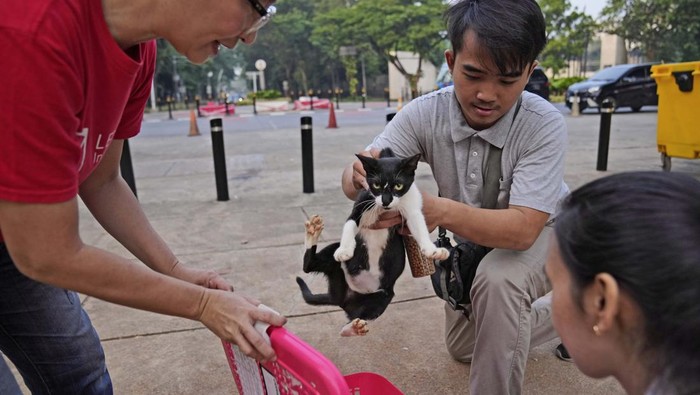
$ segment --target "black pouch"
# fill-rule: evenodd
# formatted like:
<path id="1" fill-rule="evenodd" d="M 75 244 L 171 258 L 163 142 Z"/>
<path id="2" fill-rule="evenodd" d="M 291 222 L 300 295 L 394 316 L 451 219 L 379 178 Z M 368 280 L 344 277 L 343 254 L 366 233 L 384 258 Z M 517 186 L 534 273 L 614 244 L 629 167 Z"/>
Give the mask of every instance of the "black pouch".
<path id="1" fill-rule="evenodd" d="M 470 292 L 477 268 L 480 262 L 483 258 L 492 248 L 485 247 L 468 241 L 452 246 L 450 239 L 441 233 L 435 243 L 439 247 L 443 247 L 451 251 L 447 259 L 440 261 L 434 261 L 436 270 L 431 276 L 431 280 L 433 288 L 437 296 L 446 301 L 451 306 L 453 310 L 465 310 L 462 305 L 471 304 Z"/>

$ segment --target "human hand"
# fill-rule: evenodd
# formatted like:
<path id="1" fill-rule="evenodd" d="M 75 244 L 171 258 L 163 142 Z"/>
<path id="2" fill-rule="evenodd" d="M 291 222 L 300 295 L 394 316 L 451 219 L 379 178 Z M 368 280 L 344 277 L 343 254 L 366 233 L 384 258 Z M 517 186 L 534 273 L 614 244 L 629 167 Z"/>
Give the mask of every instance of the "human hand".
<path id="1" fill-rule="evenodd" d="M 206 270 L 191 268 L 177 261 L 175 265 L 171 270 L 170 274 L 171 276 L 194 284 L 213 289 L 218 289 L 226 291 L 233 291 L 234 289 L 232 285 L 219 274 L 211 270 Z"/>
<path id="2" fill-rule="evenodd" d="M 259 302 L 253 298 L 237 292 L 227 292 L 208 288 L 203 299 L 199 321 L 203 324 L 221 339 L 231 343 L 237 345 L 241 352 L 250 357 L 262 362 L 274 361 L 276 357 L 274 350 L 253 326 L 257 321 L 262 322 L 275 326 L 282 326 L 287 322 L 286 318 L 271 311 L 258 308 Z"/>
<path id="3" fill-rule="evenodd" d="M 366 179 L 366 173 L 361 161 L 358 159 L 353 162 L 352 166 L 353 172 L 352 179 L 353 187 L 357 190 L 368 190 L 369 188 Z M 378 158 L 381 150 L 375 149 L 371 149 L 368 151 L 363 151 L 357 154 L 360 155 L 374 158 Z"/>
<path id="4" fill-rule="evenodd" d="M 369 226 L 370 229 L 380 229 L 389 228 L 403 223 L 403 218 L 399 211 L 388 211 L 379 215 L 378 220 Z M 400 232 L 405 228 L 407 231 L 407 227 L 402 227 L 402 229 L 398 232 L 402 233 Z"/>

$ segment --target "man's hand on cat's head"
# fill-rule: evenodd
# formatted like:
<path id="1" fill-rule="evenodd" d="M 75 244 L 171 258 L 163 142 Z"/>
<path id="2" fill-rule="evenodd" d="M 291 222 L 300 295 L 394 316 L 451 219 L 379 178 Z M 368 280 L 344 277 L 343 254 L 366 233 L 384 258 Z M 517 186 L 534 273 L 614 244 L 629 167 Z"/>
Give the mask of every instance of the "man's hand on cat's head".
<path id="1" fill-rule="evenodd" d="M 352 165 L 353 173 L 352 177 L 352 181 L 353 185 L 356 190 L 368 190 L 369 186 L 366 180 L 366 173 L 362 164 L 359 160 L 355 160 Z M 369 157 L 378 158 L 379 157 L 381 150 L 372 148 L 368 151 L 363 151 L 357 154 L 360 155 Z"/>

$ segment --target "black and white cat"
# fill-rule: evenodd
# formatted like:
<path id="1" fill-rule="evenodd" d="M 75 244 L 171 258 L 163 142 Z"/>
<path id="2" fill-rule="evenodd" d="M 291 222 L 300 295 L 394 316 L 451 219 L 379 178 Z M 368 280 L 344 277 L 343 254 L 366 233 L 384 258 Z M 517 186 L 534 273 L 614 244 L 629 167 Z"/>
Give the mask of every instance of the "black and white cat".
<path id="1" fill-rule="evenodd" d="M 303 269 L 305 273 L 323 273 L 328 279 L 328 294 L 313 294 L 302 278 L 296 277 L 304 299 L 310 305 L 334 305 L 342 308 L 350 321 L 341 331 L 341 337 L 367 334 L 367 320 L 374 320 L 383 313 L 394 296 L 394 285 L 405 268 L 405 250 L 402 237 L 398 232 L 398 226 L 387 229 L 370 229 L 382 213 L 389 211 L 400 211 L 411 233 L 418 243 L 423 254 L 432 259 L 446 259 L 449 253 L 446 249 L 436 247 L 431 240 L 422 211 L 422 197 L 414 181 L 415 173 L 420 155 L 402 159 L 395 157 L 392 151 L 387 148 L 382 150 L 378 159 L 357 155 L 365 170 L 369 190 L 362 190 L 354 203 L 352 212 L 343 228 L 340 242 L 334 243 L 317 252 L 317 243 L 323 228 L 323 220 L 318 216 L 313 216 L 306 223 L 305 255 Z"/>

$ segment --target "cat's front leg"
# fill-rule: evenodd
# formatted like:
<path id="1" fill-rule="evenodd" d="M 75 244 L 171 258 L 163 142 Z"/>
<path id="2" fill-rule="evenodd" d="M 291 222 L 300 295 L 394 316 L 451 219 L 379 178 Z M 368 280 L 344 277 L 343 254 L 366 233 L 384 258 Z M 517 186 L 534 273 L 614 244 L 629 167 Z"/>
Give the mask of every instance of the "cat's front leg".
<path id="1" fill-rule="evenodd" d="M 415 240 L 417 241 L 423 255 L 430 259 L 439 260 L 443 260 L 448 258 L 450 252 L 446 249 L 441 247 L 438 248 L 431 240 L 424 217 L 421 211 L 413 212 L 406 218 L 406 222 L 411 233 Z"/>
<path id="2" fill-rule="evenodd" d="M 354 255 L 356 244 L 355 236 L 357 235 L 359 229 L 357 223 L 353 219 L 349 219 L 344 225 L 339 246 L 334 253 L 334 259 L 339 262 L 349 261 Z"/>

